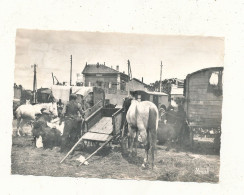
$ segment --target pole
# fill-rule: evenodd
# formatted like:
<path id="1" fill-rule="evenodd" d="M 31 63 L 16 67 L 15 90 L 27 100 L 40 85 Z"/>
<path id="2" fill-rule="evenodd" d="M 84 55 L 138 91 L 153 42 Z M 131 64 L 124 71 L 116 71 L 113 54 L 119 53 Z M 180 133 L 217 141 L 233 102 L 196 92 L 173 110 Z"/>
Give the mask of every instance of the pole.
<path id="1" fill-rule="evenodd" d="M 128 89 L 128 97 L 130 95 L 130 91 L 129 87 L 130 83 L 129 85 L 130 79 L 130 72 L 131 74 L 130 69 L 130 61 L 128 59 L 128 83 L 127 81 Z"/>
<path id="2" fill-rule="evenodd" d="M 71 149 L 66 155 L 60 162 L 60 165 L 69 155 L 76 147 L 83 139 L 83 137 L 81 137 Z M 81 128 L 83 126 L 84 122 L 85 119 L 83 119 L 81 124 Z"/>
<path id="3" fill-rule="evenodd" d="M 129 80 L 133 79 L 132 78 L 132 74 L 131 70 L 130 61 L 128 59 L 128 72 Z"/>
<path id="4" fill-rule="evenodd" d="M 160 85 L 159 89 L 160 87 L 159 92 L 161 92 L 162 84 L 162 65 L 163 67 L 162 62 L 161 60 L 161 64 L 160 67 L 161 65 L 160 72 Z"/>
<path id="5" fill-rule="evenodd" d="M 82 136 L 72 148 L 60 162 L 60 165 L 69 155 L 76 147 L 83 139 Z"/>
<path id="6" fill-rule="evenodd" d="M 79 166 L 86 162 L 88 160 L 95 154 L 110 142 L 113 138 L 114 137 L 111 137 L 104 143 L 95 151 L 88 157 L 82 162 L 79 164 Z"/>
<path id="7" fill-rule="evenodd" d="M 52 72 L 52 76 L 53 84 L 54 86 L 54 76 Z"/>
<path id="8" fill-rule="evenodd" d="M 33 103 L 36 103 L 36 91 L 37 87 L 36 74 L 36 69 L 37 65 L 35 64 L 30 67 L 34 67 L 34 72 L 33 87 Z"/>
<path id="9" fill-rule="evenodd" d="M 70 59 L 71 64 L 70 73 L 70 87 L 72 84 L 72 56 L 71 54 Z"/>

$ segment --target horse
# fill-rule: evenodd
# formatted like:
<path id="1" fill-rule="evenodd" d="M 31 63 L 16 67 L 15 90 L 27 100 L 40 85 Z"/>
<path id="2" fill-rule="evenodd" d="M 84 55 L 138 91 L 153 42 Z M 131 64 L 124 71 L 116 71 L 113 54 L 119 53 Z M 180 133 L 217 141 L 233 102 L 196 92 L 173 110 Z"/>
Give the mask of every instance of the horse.
<path id="1" fill-rule="evenodd" d="M 51 114 L 56 117 L 58 114 L 57 110 L 57 106 L 56 102 L 52 102 L 54 103 L 45 103 L 33 105 L 30 104 L 26 105 L 22 105 L 18 107 L 16 111 L 17 125 L 17 135 L 21 136 L 20 135 L 20 128 L 22 132 L 22 130 L 24 120 L 26 124 L 26 121 L 31 121 L 35 120 L 37 114 L 42 114 L 42 111 L 45 110 Z"/>
<path id="2" fill-rule="evenodd" d="M 135 142 L 135 152 L 137 155 L 137 147 L 138 141 L 142 142 L 145 148 L 145 156 L 144 161 L 142 165 L 143 168 L 148 167 L 149 163 L 149 151 L 150 149 L 151 156 L 151 160 L 152 170 L 154 166 L 154 152 L 156 148 L 158 123 L 159 117 L 158 110 L 155 104 L 149 101 L 145 101 L 139 102 L 139 101 L 128 98 L 124 100 L 125 111 L 127 108 L 128 110 L 126 115 L 126 119 L 128 124 L 128 136 L 130 143 L 129 151 L 133 154 L 133 150 L 134 140 Z"/>

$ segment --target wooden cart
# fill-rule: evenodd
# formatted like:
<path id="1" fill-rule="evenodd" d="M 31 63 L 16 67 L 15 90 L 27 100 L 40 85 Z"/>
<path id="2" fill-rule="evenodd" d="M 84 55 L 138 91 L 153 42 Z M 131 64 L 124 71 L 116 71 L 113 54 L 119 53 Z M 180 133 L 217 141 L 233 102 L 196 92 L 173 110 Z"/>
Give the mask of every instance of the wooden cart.
<path id="1" fill-rule="evenodd" d="M 79 140 L 61 161 L 60 163 L 62 163 L 75 148 L 81 141 L 89 141 L 93 142 L 102 143 L 102 144 L 97 150 L 84 160 L 81 164 L 82 164 L 90 158 L 97 152 L 100 150 L 110 142 L 114 139 L 118 137 L 120 135 L 120 131 L 122 119 L 122 108 L 105 108 L 104 109 L 103 104 L 99 106 L 99 102 L 90 110 L 95 109 L 97 109 L 91 115 L 89 111 L 89 116 L 85 118 L 83 122 L 84 126 L 84 133 L 80 139 Z"/>

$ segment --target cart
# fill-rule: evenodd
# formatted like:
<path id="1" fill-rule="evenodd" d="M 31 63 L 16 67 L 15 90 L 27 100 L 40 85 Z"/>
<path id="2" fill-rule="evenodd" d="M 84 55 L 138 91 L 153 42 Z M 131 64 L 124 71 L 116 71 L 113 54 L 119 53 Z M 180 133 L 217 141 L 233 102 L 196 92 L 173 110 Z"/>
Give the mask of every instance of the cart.
<path id="1" fill-rule="evenodd" d="M 80 139 L 78 141 L 67 154 L 61 161 L 60 163 L 62 163 L 68 156 L 77 146 L 77 145 L 83 141 L 89 141 L 91 142 L 102 143 L 102 144 L 99 148 L 83 161 L 80 165 L 87 161 L 89 159 L 96 153 L 109 143 L 116 138 L 120 136 L 121 132 L 120 130 L 121 126 L 123 110 L 122 108 L 104 108 L 103 104 L 99 104 L 102 102 L 99 102 L 93 106 L 90 110 L 95 110 L 91 115 L 89 111 L 89 114 L 87 118 L 86 116 L 83 122 L 84 131 L 84 133 Z"/>

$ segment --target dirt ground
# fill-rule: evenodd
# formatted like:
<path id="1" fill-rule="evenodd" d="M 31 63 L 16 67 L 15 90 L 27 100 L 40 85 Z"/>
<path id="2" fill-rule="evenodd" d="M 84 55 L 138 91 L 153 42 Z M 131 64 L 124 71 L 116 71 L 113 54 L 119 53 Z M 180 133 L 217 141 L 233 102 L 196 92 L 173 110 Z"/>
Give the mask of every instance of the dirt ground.
<path id="1" fill-rule="evenodd" d="M 39 149 L 34 147 L 31 136 L 23 137 L 18 137 L 14 136 L 12 140 L 12 164 L 11 166 L 12 174 L 23 175 L 48 176 L 60 177 L 62 176 L 73 177 L 96 178 L 130 179 L 143 180 L 183 181 L 186 182 L 208 182 L 215 183 L 219 181 L 219 174 L 220 160 L 219 155 L 214 152 L 210 143 L 206 142 L 197 142 L 192 153 L 188 150 L 175 147 L 167 151 L 165 146 L 158 146 L 157 149 L 155 162 L 156 168 L 154 169 L 142 169 L 141 165 L 143 161 L 144 154 L 144 150 L 141 148 L 138 149 L 138 153 L 136 157 L 131 158 L 122 155 L 120 145 L 112 145 L 105 148 L 89 160 L 89 165 L 85 165 L 77 166 L 81 163 L 76 160 L 80 155 L 87 156 L 97 148 L 93 147 L 89 147 L 88 149 L 84 150 L 75 151 L 73 155 L 69 156 L 62 164 L 59 163 L 66 153 L 60 153 L 58 147 L 52 149 Z"/>

